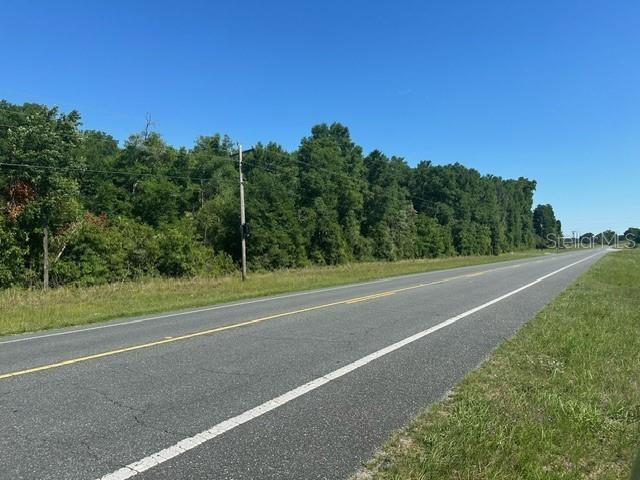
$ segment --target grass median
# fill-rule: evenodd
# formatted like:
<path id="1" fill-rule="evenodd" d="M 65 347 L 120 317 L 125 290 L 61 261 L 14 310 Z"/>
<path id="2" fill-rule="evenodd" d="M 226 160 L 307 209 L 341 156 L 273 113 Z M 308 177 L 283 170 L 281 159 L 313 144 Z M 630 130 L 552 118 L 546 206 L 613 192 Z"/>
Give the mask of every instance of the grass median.
<path id="1" fill-rule="evenodd" d="M 185 279 L 173 279 L 155 278 L 133 282 L 119 283 L 93 287 L 62 287 L 47 291 L 16 289 L 0 291 L 0 335 L 6 335 L 90 323 L 122 317 L 140 315 L 215 304 L 249 298 L 339 285 L 407 274 L 526 258 L 544 254 L 539 251 L 525 251 L 495 256 L 476 256 L 392 262 L 364 262 L 331 267 L 314 267 L 253 274 L 246 282 L 242 282 L 238 275 L 218 278 L 200 277 Z"/>
<path id="2" fill-rule="evenodd" d="M 476 370 L 468 374 L 446 399 L 428 408 L 404 430 L 395 434 L 355 478 L 380 480 L 475 479 L 612 479 L 629 478 L 634 455 L 640 445 L 640 249 L 612 253 L 603 258 L 512 338 L 504 343 Z"/>

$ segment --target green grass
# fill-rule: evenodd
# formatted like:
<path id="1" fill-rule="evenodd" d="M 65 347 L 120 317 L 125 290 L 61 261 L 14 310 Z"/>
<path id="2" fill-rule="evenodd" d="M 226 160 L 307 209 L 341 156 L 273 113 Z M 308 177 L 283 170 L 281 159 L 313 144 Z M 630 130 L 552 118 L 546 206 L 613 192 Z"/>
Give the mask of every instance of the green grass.
<path id="1" fill-rule="evenodd" d="M 640 252 L 627 250 L 607 255 L 514 336 L 503 344 L 477 369 L 468 374 L 446 399 L 428 408 L 404 430 L 395 434 L 374 458 L 355 478 L 380 480 L 389 479 L 612 479 L 629 478 L 634 455 L 640 444 Z"/>
<path id="2" fill-rule="evenodd" d="M 495 256 L 461 257 L 395 262 L 371 262 L 350 264 L 333 267 L 315 267 L 254 274 L 244 284 L 237 275 L 222 278 L 202 277 L 187 279 L 165 279 L 157 278 L 140 281 L 92 287 L 74 288 L 64 287 L 47 291 L 16 289 L 0 291 L 0 335 L 28 332 L 67 326 L 86 324 L 120 317 L 138 315 L 214 304 L 267 295 L 325 287 L 399 275 L 524 258 L 543 254 L 538 251 L 525 251 Z"/>

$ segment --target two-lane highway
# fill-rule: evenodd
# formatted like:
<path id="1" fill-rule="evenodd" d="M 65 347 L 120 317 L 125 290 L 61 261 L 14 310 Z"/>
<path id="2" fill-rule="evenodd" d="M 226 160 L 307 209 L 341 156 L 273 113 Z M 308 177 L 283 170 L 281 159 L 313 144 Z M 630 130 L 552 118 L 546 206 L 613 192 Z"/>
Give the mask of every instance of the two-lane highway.
<path id="1" fill-rule="evenodd" d="M 104 323 L 87 327 L 0 338 L 0 479 L 32 479 L 216 478 L 225 479 L 282 478 L 345 478 L 366 460 L 391 431 L 405 424 L 424 406 L 442 397 L 468 371 L 605 253 L 604 249 L 584 251 L 393 278 L 367 283 L 285 295 L 199 309 Z"/>

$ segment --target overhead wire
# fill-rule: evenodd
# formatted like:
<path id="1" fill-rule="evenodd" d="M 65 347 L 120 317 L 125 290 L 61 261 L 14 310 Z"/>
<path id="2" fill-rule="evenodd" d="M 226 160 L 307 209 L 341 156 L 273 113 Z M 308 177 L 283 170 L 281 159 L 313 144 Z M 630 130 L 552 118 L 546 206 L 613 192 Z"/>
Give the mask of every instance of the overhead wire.
<path id="1" fill-rule="evenodd" d="M 94 169 L 82 167 L 62 167 L 38 164 L 31 164 L 0 162 L 0 167 L 15 168 L 25 168 L 40 169 L 62 171 L 76 171 L 82 173 L 88 173 L 102 175 L 122 176 L 152 178 L 160 178 L 180 180 L 186 180 L 201 184 L 209 180 L 209 178 L 174 175 L 159 173 L 131 172 L 127 171 Z M 287 167 L 280 163 L 268 162 L 245 162 L 252 168 L 257 168 L 262 169 L 276 175 L 280 175 L 286 173 L 283 169 Z M 289 158 L 288 161 L 296 164 L 323 171 L 333 175 L 341 175 L 341 173 L 327 168 L 312 164 L 298 158 Z M 409 198 L 406 200 L 428 202 L 429 199 L 409 193 Z M 215 156 L 213 158 L 225 160 L 233 160 L 233 157 Z"/>
<path id="2" fill-rule="evenodd" d="M 210 179 L 209 178 L 172 175 L 157 173 L 131 172 L 126 171 L 93 169 L 81 167 L 62 167 L 38 164 L 29 164 L 0 162 L 0 167 L 50 170 L 59 171 L 76 171 L 82 173 L 89 173 L 101 175 L 126 176 L 133 177 L 156 178 L 160 178 L 180 180 L 187 180 L 202 184 Z M 285 173 L 284 169 L 285 165 L 274 163 L 255 163 L 251 162 L 249 168 L 256 168 L 265 170 L 273 174 L 278 175 Z M 292 162 L 327 172 L 334 175 L 340 175 L 340 172 L 336 172 L 326 168 L 310 164 L 299 159 L 292 159 Z M 427 199 L 410 194 L 410 199 L 427 201 Z M 230 160 L 232 158 L 219 156 L 218 159 Z"/>
<path id="3" fill-rule="evenodd" d="M 0 162 L 0 166 L 12 168 L 26 168 L 46 170 L 67 171 L 77 171 L 83 173 L 92 173 L 106 175 L 116 175 L 138 177 L 159 177 L 171 179 L 189 180 L 198 181 L 203 181 L 207 180 L 206 178 L 172 175 L 157 173 L 132 172 L 112 170 L 104 170 L 92 169 L 81 167 L 61 167 L 48 165 L 34 164 L 8 163 L 6 162 Z"/>

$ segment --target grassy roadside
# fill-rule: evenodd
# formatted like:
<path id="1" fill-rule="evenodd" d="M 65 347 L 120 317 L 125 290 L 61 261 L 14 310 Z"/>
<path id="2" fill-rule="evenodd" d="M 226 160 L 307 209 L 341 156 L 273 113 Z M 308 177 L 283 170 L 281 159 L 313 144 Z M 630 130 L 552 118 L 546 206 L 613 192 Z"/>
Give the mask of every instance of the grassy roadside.
<path id="1" fill-rule="evenodd" d="M 353 478 L 382 480 L 391 479 L 612 479 L 629 478 L 633 457 L 640 444 L 640 250 L 609 253 L 511 339 L 501 345 L 480 368 L 468 374 L 447 399 L 428 408 L 404 430 L 394 435 L 375 457 Z"/>
<path id="2" fill-rule="evenodd" d="M 251 275 L 247 282 L 242 283 L 237 275 L 222 278 L 200 277 L 189 279 L 149 279 L 142 281 L 81 288 L 65 287 L 48 291 L 16 289 L 0 291 L 0 335 L 27 332 L 73 325 L 79 325 L 126 316 L 138 315 L 214 304 L 267 295 L 325 287 L 400 275 L 525 258 L 543 254 L 538 251 L 526 251 L 495 256 L 459 257 L 410 261 L 357 263 L 332 267 L 320 267 L 286 270 Z"/>

